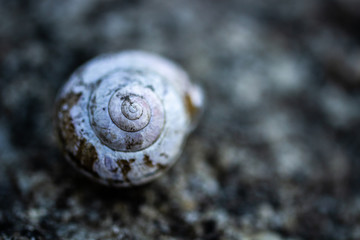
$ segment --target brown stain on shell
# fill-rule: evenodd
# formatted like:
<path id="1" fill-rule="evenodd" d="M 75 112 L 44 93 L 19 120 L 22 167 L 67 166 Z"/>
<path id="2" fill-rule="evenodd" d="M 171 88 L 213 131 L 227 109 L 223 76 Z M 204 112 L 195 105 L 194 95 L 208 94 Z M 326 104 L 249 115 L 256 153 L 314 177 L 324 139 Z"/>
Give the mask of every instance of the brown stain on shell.
<path id="1" fill-rule="evenodd" d="M 118 161 L 117 159 L 117 163 L 120 168 L 122 173 L 124 177 L 125 182 L 131 183 L 129 182 L 131 182 L 129 178 L 128 179 L 128 174 L 131 170 L 132 169 L 130 163 L 131 162 L 123 159 L 119 159 Z"/>
<path id="2" fill-rule="evenodd" d="M 125 139 L 126 149 L 129 150 L 135 149 L 142 145 L 144 140 L 143 141 L 143 136 L 142 138 L 141 134 L 133 134 L 135 135 L 131 138 L 132 137 L 126 137 Z"/>
<path id="3" fill-rule="evenodd" d="M 98 155 L 96 150 L 94 146 L 83 139 L 80 140 L 80 145 L 77 152 L 76 156 L 75 156 L 78 162 L 88 171 L 93 171 L 93 167 L 94 163 L 98 160 Z"/>
<path id="4" fill-rule="evenodd" d="M 159 170 L 164 170 L 168 168 L 169 167 L 165 164 L 163 164 L 157 163 L 156 165 Z"/>
<path id="5" fill-rule="evenodd" d="M 69 158 L 78 168 L 83 170 L 98 178 L 100 177 L 93 171 L 93 167 L 94 163 L 98 160 L 98 155 L 95 147 L 84 139 L 80 137 L 76 134 L 75 127 L 71 116 L 70 111 L 74 105 L 78 102 L 82 94 L 69 93 L 69 94 L 62 98 L 59 102 L 56 107 L 56 116 L 55 118 L 57 130 L 57 134 L 63 150 Z M 76 153 L 65 147 L 68 146 L 75 146 L 78 145 L 77 151 Z M 62 114 L 61 119 L 57 114 Z M 65 104 L 68 107 L 64 108 Z"/>
<path id="6" fill-rule="evenodd" d="M 59 101 L 56 107 L 55 118 L 57 130 L 58 137 L 63 146 L 65 145 L 65 142 L 69 142 L 70 144 L 75 145 L 78 141 L 78 137 L 75 133 L 75 127 L 73 123 L 73 120 L 70 114 L 70 109 L 77 103 L 80 98 L 82 94 L 81 93 L 77 94 L 71 93 Z M 63 114 L 61 118 L 60 119 L 59 114 Z M 63 107 L 67 105 L 66 109 Z"/>
<path id="7" fill-rule="evenodd" d="M 146 166 L 150 167 L 154 167 L 154 165 L 149 156 L 148 155 L 144 155 L 144 156 L 143 160 Z"/>
<path id="8" fill-rule="evenodd" d="M 157 163 L 156 164 L 155 166 L 153 162 L 150 158 L 149 155 L 144 155 L 144 156 L 143 160 L 146 166 L 151 167 L 156 167 L 159 171 L 167 169 L 169 167 L 165 164 Z"/>
<path id="9" fill-rule="evenodd" d="M 190 95 L 187 93 L 184 98 L 185 105 L 187 113 L 190 117 L 191 119 L 195 119 L 197 114 L 198 114 L 199 110 L 199 108 L 194 105 Z"/>

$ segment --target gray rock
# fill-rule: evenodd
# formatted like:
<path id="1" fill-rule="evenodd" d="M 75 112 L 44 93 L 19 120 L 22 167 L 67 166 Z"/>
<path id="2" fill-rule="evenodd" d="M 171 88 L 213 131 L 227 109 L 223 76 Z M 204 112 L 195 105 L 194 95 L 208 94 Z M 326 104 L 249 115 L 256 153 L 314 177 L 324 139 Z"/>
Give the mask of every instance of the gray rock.
<path id="1" fill-rule="evenodd" d="M 351 0 L 305 1 L 272 0 L 266 1 L 199 1 L 183 0 L 117 1 L 113 0 L 41 1 L 0 0 L 0 163 L 0 239 L 252 239 L 359 239 L 360 199 L 360 163 L 358 159 L 360 147 L 360 77 L 359 67 L 360 57 L 357 3 Z M 174 60 L 184 67 L 194 81 L 204 87 L 207 97 L 207 107 L 198 129 L 191 136 L 179 161 L 165 176 L 146 186 L 125 190 L 104 187 L 81 176 L 66 163 L 57 146 L 52 123 L 55 95 L 72 71 L 86 61 L 101 53 L 121 51 L 125 49 L 140 49 L 154 52 Z"/>

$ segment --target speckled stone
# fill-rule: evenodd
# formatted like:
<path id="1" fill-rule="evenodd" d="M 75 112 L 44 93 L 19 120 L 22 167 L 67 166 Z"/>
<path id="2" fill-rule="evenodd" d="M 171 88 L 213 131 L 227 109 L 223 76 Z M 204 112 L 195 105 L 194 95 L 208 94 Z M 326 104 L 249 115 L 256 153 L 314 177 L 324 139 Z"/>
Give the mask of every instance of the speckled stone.
<path id="1" fill-rule="evenodd" d="M 317 1 L 311 0 L 298 1 L 278 0 L 259 1 L 155 0 L 118 1 L 112 0 L 40 1 L 0 0 L 0 239 L 160 239 L 195 239 L 218 240 L 256 239 L 317 240 L 360 240 L 360 128 L 359 15 L 356 1 L 346 0 Z M 125 190 L 103 187 L 81 176 L 66 163 L 56 145 L 53 123 L 53 115 L 55 95 L 74 69 L 91 58 L 103 53 L 120 51 L 125 49 L 139 49 L 154 52 L 174 60 L 184 67 L 194 81 L 204 87 L 207 97 L 207 106 L 198 128 L 190 137 L 178 162 L 167 175 L 143 187 Z"/>

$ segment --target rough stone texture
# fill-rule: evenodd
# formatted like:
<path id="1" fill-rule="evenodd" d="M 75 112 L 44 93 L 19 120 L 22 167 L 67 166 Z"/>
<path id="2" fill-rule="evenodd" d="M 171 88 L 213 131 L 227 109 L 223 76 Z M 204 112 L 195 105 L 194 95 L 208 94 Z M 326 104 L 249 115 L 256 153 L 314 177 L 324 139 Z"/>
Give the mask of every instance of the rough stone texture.
<path id="1" fill-rule="evenodd" d="M 299 239 L 360 239 L 360 58 L 359 3 L 355 0 L 305 0 L 299 1 L 277 0 L 258 1 L 160 0 L 86 0 L 63 1 L 37 0 L 0 0 L 0 239 L 7 239 L 234 239 L 259 240 Z M 107 188 L 90 181 L 77 173 L 62 157 L 56 143 L 52 123 L 55 94 L 76 67 L 100 53 L 130 49 L 154 51 L 178 62 L 186 69 L 194 81 L 204 86 L 207 96 L 207 108 L 198 128 L 190 138 L 179 161 L 166 176 L 146 186 L 128 190 Z"/>

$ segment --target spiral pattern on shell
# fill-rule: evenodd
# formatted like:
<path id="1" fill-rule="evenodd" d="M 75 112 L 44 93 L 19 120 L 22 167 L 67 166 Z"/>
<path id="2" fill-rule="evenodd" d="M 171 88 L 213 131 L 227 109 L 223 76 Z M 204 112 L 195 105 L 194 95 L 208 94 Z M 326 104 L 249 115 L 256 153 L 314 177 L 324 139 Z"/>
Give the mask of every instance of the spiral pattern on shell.
<path id="1" fill-rule="evenodd" d="M 165 118 L 163 105 L 157 94 L 153 89 L 146 87 L 145 83 L 150 82 L 161 85 L 162 78 L 158 75 L 149 71 L 145 72 L 134 71 L 130 69 L 122 69 L 103 78 L 92 94 L 89 106 L 90 112 L 91 124 L 95 132 L 104 144 L 116 151 L 138 151 L 148 147 L 154 143 L 159 137 L 164 126 Z"/>
<path id="2" fill-rule="evenodd" d="M 123 53 L 101 56 L 89 62 L 75 72 L 63 88 L 58 97 L 57 104 L 56 122 L 58 133 L 66 158 L 85 174 L 103 183 L 122 187 L 143 184 L 157 177 L 174 164 L 180 153 L 186 136 L 191 132 L 198 116 L 197 112 L 202 106 L 202 94 L 199 88 L 191 84 L 185 72 L 171 62 L 158 56 L 138 51 L 128 51 Z"/>
<path id="3" fill-rule="evenodd" d="M 148 102 L 142 97 L 131 93 L 129 94 L 124 94 L 119 91 L 112 96 L 109 105 L 109 113 L 112 120 L 119 128 L 125 131 L 131 132 L 135 132 L 141 130 L 149 124 L 151 117 L 151 110 Z"/>

